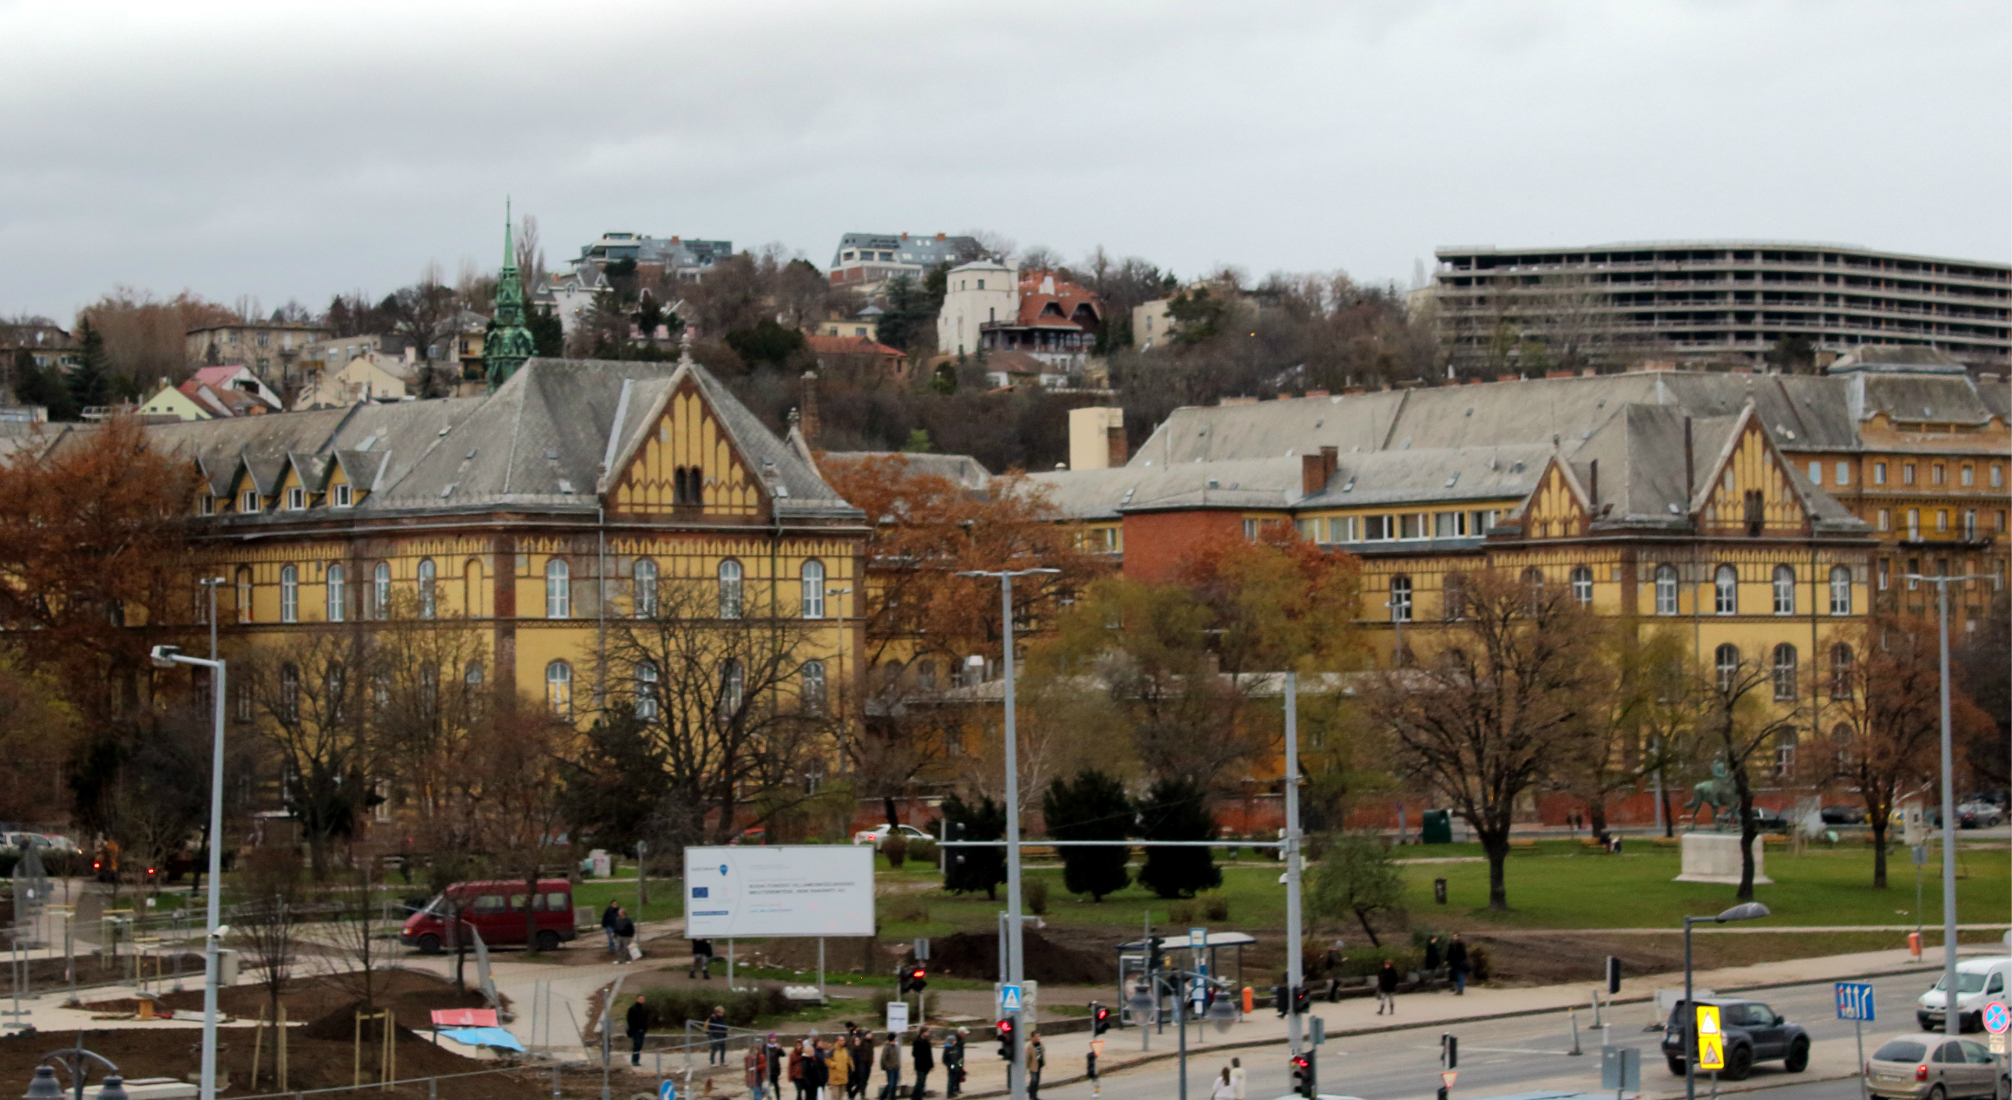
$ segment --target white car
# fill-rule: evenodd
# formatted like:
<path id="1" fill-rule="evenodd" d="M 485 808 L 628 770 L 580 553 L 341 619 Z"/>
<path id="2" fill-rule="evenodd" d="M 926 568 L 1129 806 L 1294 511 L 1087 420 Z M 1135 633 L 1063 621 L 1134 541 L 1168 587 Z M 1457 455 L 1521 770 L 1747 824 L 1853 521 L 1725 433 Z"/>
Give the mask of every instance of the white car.
<path id="1" fill-rule="evenodd" d="M 1986 1003 L 2003 998 L 2012 979 L 2012 956 L 1960 959 L 1957 966 L 1957 1001 L 1961 1031 L 1982 1030 L 1982 1013 Z M 1935 986 L 1918 997 L 1916 1015 L 1918 1025 L 1925 1030 L 1941 1030 L 1944 1025 L 1946 1006 L 1944 981 L 1938 980 Z"/>
<path id="2" fill-rule="evenodd" d="M 870 844 L 878 849 L 887 837 L 890 826 L 882 825 L 871 829 L 856 831 L 852 838 L 854 844 Z M 934 840 L 929 834 L 912 826 L 904 824 L 891 827 L 909 842 L 920 840 Z"/>

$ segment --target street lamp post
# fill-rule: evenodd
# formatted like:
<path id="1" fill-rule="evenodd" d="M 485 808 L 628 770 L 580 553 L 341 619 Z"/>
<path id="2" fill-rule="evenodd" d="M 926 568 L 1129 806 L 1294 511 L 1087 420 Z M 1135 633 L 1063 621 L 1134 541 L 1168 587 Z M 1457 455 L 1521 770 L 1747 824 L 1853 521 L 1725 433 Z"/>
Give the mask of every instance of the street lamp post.
<path id="1" fill-rule="evenodd" d="M 175 646 L 154 646 L 150 656 L 155 667 L 170 668 L 178 664 L 209 668 L 212 674 L 212 705 L 214 724 L 208 863 L 209 884 L 206 917 L 204 1009 L 199 1100 L 215 1100 L 218 1002 L 218 952 L 221 939 L 228 929 L 220 924 L 220 854 L 222 838 L 225 702 L 227 686 L 226 663 L 217 658 L 204 659 L 185 655 Z M 214 608 L 210 616 L 214 625 Z"/>
<path id="2" fill-rule="evenodd" d="M 997 578 L 1001 583 L 1003 619 L 1004 725 L 1007 881 L 1008 893 L 1006 984 L 1021 985 L 1024 977 L 1019 798 L 1017 767 L 1017 741 L 1015 707 L 1015 665 L 1013 647 L 1013 614 L 1012 583 L 1014 577 L 1044 574 L 1059 574 L 1059 568 L 1031 568 L 1018 570 L 964 571 L 954 575 L 969 578 Z M 1008 1069 L 1011 1100 L 1027 1100 L 1025 1057 L 1028 1045 L 1024 1040 L 1016 1044 L 1017 1056 Z M 1016 1034 L 1025 1035 L 1028 1030 L 1019 1026 L 1021 1012 L 1016 1009 L 1007 1015 L 1015 1021 Z"/>
<path id="3" fill-rule="evenodd" d="M 1947 595 L 1949 583 L 1986 579 L 1978 576 L 1933 576 L 1908 574 L 1905 580 L 1933 584 L 1937 587 L 1940 649 L 1939 676 L 1943 893 L 1944 939 L 1944 991 L 1945 1033 L 1953 1039 L 1959 1036 L 1961 1030 L 1957 972 L 1957 917 L 1955 843 L 1957 826 L 1953 790 L 1953 766 L 1949 629 Z"/>
<path id="4" fill-rule="evenodd" d="M 1695 1077 L 1697 1054 L 1696 1008 L 1693 1002 L 1692 939 L 1692 927 L 1694 923 L 1707 922 L 1721 923 L 1754 919 L 1770 916 L 1770 910 L 1759 902 L 1749 902 L 1729 908 L 1714 916 L 1704 917 L 1684 916 L 1683 923 L 1685 959 L 1684 966 L 1684 998 L 1683 1015 L 1679 1017 L 1680 1026 L 1684 1026 L 1685 1042 L 1685 1080 L 1687 1100 L 1695 1100 Z"/>

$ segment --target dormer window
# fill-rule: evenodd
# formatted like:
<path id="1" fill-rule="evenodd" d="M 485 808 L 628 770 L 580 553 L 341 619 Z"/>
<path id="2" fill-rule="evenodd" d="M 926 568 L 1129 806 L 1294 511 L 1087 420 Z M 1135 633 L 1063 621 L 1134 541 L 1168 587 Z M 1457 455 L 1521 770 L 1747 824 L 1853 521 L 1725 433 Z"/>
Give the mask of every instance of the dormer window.
<path id="1" fill-rule="evenodd" d="M 303 487 L 296 486 L 288 488 L 286 498 L 286 510 L 306 510 L 306 493 Z"/>
<path id="2" fill-rule="evenodd" d="M 213 495 L 205 494 L 199 499 L 199 514 L 205 516 L 214 515 L 216 510 L 216 499 Z"/>
<path id="3" fill-rule="evenodd" d="M 257 513 L 260 509 L 260 498 L 256 489 L 247 489 L 241 495 L 239 507 L 239 511 L 243 513 Z"/>
<path id="4" fill-rule="evenodd" d="M 352 487 L 347 484 L 339 484 L 333 488 L 333 507 L 346 508 L 353 505 Z"/>

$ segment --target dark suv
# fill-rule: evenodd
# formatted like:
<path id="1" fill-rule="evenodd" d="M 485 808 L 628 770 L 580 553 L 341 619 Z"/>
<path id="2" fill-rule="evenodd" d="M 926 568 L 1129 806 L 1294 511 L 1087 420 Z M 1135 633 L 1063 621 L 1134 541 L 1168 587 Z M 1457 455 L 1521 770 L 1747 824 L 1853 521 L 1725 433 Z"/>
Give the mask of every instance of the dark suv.
<path id="1" fill-rule="evenodd" d="M 1700 999 L 1697 1004 L 1718 1006 L 1725 1047 L 1723 1076 L 1734 1081 L 1746 1078 L 1756 1062 L 1780 1060 L 1788 1072 L 1802 1072 L 1808 1065 L 1810 1040 L 1803 1028 L 1776 1014 L 1767 1004 L 1735 999 Z M 1679 1002 L 1666 1025 L 1661 1046 L 1671 1073 L 1682 1077 L 1686 1069 L 1685 1045 L 1687 1029 L 1693 1025 L 1695 1017 L 1690 1002 Z"/>

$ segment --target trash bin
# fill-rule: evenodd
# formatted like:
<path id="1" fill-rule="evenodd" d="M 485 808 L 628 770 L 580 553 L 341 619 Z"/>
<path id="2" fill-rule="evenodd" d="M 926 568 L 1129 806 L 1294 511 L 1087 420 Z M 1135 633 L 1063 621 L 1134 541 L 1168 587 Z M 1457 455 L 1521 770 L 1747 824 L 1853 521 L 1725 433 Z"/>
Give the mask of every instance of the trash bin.
<path id="1" fill-rule="evenodd" d="M 1425 811 L 1423 815 L 1422 830 L 1422 842 L 1426 844 L 1448 844 L 1452 842 L 1450 811 L 1443 809 Z"/>

